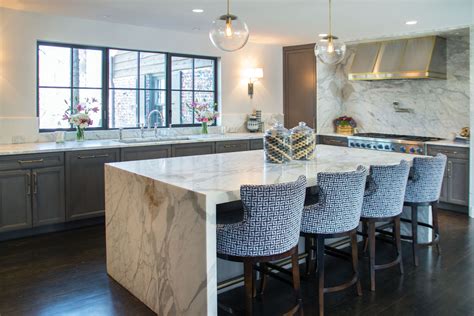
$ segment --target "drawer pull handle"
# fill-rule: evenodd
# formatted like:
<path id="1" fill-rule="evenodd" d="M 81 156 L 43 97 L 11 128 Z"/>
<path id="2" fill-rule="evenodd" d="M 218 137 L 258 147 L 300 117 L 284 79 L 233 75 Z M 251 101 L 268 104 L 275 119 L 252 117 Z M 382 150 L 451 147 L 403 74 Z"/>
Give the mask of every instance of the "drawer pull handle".
<path id="1" fill-rule="evenodd" d="M 89 159 L 100 158 L 104 158 L 109 157 L 109 154 L 104 154 L 100 155 L 95 155 L 81 156 L 77 156 L 78 159 Z"/>
<path id="2" fill-rule="evenodd" d="M 39 159 L 35 160 L 18 160 L 18 163 L 23 164 L 39 163 L 43 163 L 44 161 L 44 159 Z"/>
<path id="3" fill-rule="evenodd" d="M 234 148 L 239 146 L 234 144 L 232 145 L 224 145 L 224 148 Z"/>
<path id="4" fill-rule="evenodd" d="M 37 181 L 37 173 L 35 172 L 33 172 L 33 194 L 36 195 L 38 190 L 36 189 L 38 188 Z"/>
<path id="5" fill-rule="evenodd" d="M 28 196 L 31 195 L 31 177 L 30 173 L 27 173 L 26 176 L 26 193 Z"/>

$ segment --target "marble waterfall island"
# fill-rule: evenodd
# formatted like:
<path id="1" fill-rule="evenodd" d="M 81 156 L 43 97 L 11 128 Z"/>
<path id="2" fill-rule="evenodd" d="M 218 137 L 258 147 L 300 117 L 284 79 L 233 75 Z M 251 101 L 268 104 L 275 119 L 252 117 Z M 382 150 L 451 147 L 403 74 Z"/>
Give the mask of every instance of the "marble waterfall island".
<path id="1" fill-rule="evenodd" d="M 125 162 L 107 164 L 105 168 L 106 213 L 106 245 L 108 274 L 159 315 L 217 315 L 216 220 L 216 204 L 239 200 L 239 189 L 242 184 L 268 184 L 295 181 L 300 174 L 308 177 L 308 186 L 315 185 L 318 172 L 353 170 L 359 165 L 385 165 L 398 164 L 402 158 L 411 162 L 413 155 L 332 146 L 318 145 L 316 158 L 311 161 L 293 161 L 285 165 L 268 164 L 264 162 L 263 151 L 251 151 L 221 154 Z"/>

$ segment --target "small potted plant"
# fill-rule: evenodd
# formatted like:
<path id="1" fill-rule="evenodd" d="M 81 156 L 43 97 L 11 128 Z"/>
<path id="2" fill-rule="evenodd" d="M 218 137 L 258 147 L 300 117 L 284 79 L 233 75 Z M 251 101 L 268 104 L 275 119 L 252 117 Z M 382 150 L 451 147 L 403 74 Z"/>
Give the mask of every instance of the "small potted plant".
<path id="1" fill-rule="evenodd" d="M 196 101 L 187 106 L 195 113 L 195 120 L 201 123 L 201 134 L 208 134 L 208 125 L 213 123 L 217 118 L 219 114 L 215 109 L 217 108 L 217 102 L 212 106 L 208 104 L 201 104 Z"/>
<path id="2" fill-rule="evenodd" d="M 91 99 L 87 98 L 84 103 L 77 103 L 72 110 L 66 100 L 64 102 L 68 105 L 68 109 L 65 112 L 63 116 L 63 120 L 66 120 L 76 128 L 76 141 L 84 141 L 85 137 L 84 133 L 85 129 L 93 124 L 93 120 L 89 116 L 90 111 L 96 113 L 99 111 L 99 107 L 93 105 L 98 103 L 97 99 L 93 98 Z"/>
<path id="3" fill-rule="evenodd" d="M 344 116 L 340 116 L 342 117 L 339 117 L 334 120 L 334 124 L 336 128 L 336 133 L 338 134 L 349 135 L 353 135 L 354 131 L 354 128 L 358 126 L 357 125 L 355 121 L 352 117 Z"/>

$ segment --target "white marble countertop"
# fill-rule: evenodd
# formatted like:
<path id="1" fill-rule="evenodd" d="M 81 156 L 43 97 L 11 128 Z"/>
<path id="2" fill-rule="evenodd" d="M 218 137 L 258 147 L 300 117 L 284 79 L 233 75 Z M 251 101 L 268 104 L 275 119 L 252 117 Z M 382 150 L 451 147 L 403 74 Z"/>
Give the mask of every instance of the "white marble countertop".
<path id="1" fill-rule="evenodd" d="M 224 141 L 254 139 L 261 139 L 264 135 L 261 133 L 228 133 L 226 134 L 190 135 L 179 135 L 180 137 L 185 136 L 189 137 L 191 139 L 181 140 L 159 141 L 153 141 L 142 143 L 124 143 L 117 140 L 110 139 L 100 140 L 87 140 L 82 142 L 70 141 L 63 143 L 48 142 L 40 143 L 8 144 L 4 145 L 0 145 L 0 156 L 4 155 L 27 154 L 41 153 L 84 150 L 118 148 L 152 146 L 188 143 Z"/>
<path id="2" fill-rule="evenodd" d="M 278 165 L 264 162 L 264 154 L 262 150 L 210 155 L 149 160 L 114 163 L 108 164 L 107 167 L 114 167 L 141 176 L 198 193 L 205 194 L 207 198 L 212 198 L 218 203 L 223 203 L 238 200 L 240 187 L 244 184 L 266 184 L 281 183 L 296 180 L 299 175 L 305 175 L 308 180 L 308 186 L 316 185 L 316 176 L 319 172 L 334 171 L 346 171 L 355 170 L 358 165 L 368 166 L 373 165 L 386 165 L 397 164 L 403 159 L 411 162 L 415 155 L 396 153 L 323 145 L 317 145 L 316 158 L 310 161 L 292 161 L 288 164 Z"/>
<path id="3" fill-rule="evenodd" d="M 449 146 L 454 147 L 458 147 L 469 148 L 470 146 L 469 144 L 458 142 L 456 142 L 452 140 L 445 139 L 443 140 L 426 142 L 427 145 Z M 339 134 L 335 133 L 321 133 L 317 135 L 323 136 L 340 137 L 346 138 L 348 135 Z"/>

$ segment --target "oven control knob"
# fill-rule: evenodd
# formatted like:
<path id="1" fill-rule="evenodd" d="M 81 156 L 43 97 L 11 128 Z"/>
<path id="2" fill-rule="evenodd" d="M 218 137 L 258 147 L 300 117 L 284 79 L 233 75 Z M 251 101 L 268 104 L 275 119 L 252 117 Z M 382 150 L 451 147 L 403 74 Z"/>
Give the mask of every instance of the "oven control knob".
<path id="1" fill-rule="evenodd" d="M 365 148 L 366 146 L 363 142 L 361 145 L 362 148 Z"/>
<path id="2" fill-rule="evenodd" d="M 390 148 L 390 146 L 389 145 L 385 145 L 384 149 L 385 148 L 387 150 L 391 149 Z"/>
<path id="3" fill-rule="evenodd" d="M 367 148 L 370 149 L 372 149 L 372 145 L 371 144 L 367 144 Z"/>
<path id="4" fill-rule="evenodd" d="M 413 153 L 411 154 L 415 153 L 415 148 L 411 147 L 409 151 L 411 152 L 409 153 Z"/>
<path id="5" fill-rule="evenodd" d="M 355 143 L 356 147 L 360 147 L 360 143 L 356 143 L 356 145 Z"/>
<path id="6" fill-rule="evenodd" d="M 396 151 L 396 148 L 395 147 L 391 147 L 392 152 L 393 151 Z"/>
<path id="7" fill-rule="evenodd" d="M 350 142 L 349 147 L 354 147 L 354 143 L 352 142 Z"/>
<path id="8" fill-rule="evenodd" d="M 406 152 L 406 148 L 402 146 L 400 148 L 400 152 L 406 153 L 404 152 Z"/>
<path id="9" fill-rule="evenodd" d="M 383 149 L 383 145 L 380 144 L 376 147 L 378 147 L 378 149 Z"/>

